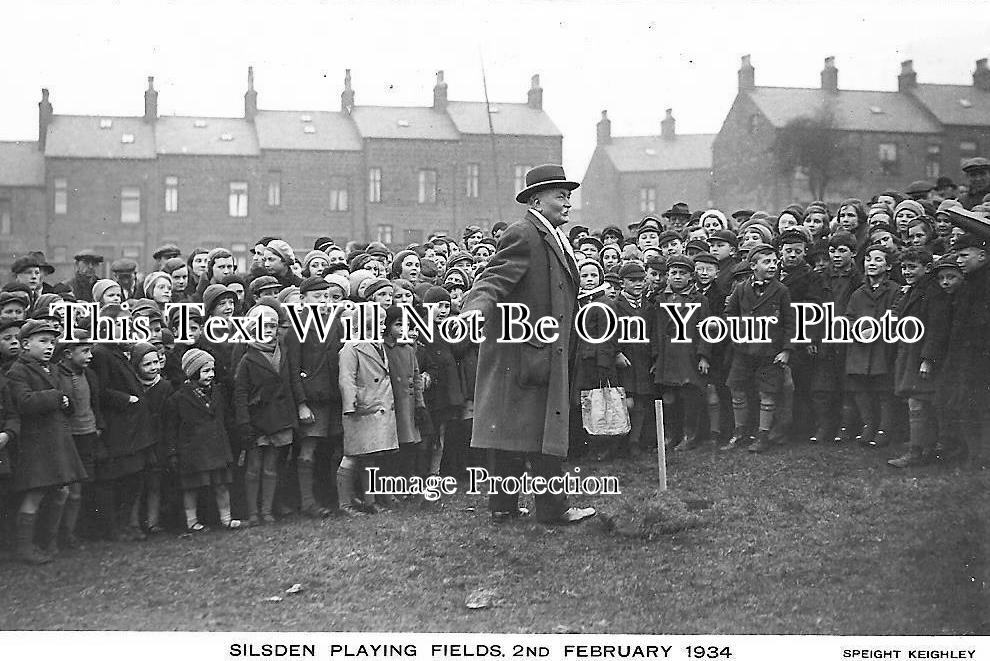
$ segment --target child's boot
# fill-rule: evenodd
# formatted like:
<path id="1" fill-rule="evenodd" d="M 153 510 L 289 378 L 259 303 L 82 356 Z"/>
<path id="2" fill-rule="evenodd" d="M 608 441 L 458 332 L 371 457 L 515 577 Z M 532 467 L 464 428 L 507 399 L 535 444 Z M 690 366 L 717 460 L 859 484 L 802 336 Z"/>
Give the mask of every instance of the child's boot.
<path id="1" fill-rule="evenodd" d="M 34 545 L 35 522 L 37 517 L 36 513 L 18 513 L 17 518 L 16 540 L 17 548 L 17 555 L 20 560 L 28 564 L 39 565 L 51 562 L 52 558 L 43 552 Z"/>
<path id="2" fill-rule="evenodd" d="M 748 451 L 754 453 L 760 453 L 772 449 L 773 444 L 770 440 L 770 431 L 762 429 L 758 431 L 756 442 L 752 444 L 748 447 Z"/>
<path id="3" fill-rule="evenodd" d="M 355 507 L 354 503 L 356 499 L 355 486 L 355 476 L 351 459 L 345 456 L 337 470 L 336 479 L 339 511 L 346 516 L 360 516 L 366 513 Z"/>

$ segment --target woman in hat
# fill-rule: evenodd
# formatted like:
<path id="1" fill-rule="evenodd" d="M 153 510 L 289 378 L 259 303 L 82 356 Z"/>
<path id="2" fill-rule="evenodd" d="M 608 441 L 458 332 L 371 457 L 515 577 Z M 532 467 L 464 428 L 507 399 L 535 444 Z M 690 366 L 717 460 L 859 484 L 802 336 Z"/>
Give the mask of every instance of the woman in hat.
<path id="1" fill-rule="evenodd" d="M 143 287 L 145 297 L 154 301 L 160 311 L 164 311 L 165 305 L 172 302 L 173 288 L 173 283 L 171 277 L 166 273 L 162 271 L 155 271 L 147 275 L 144 280 Z"/>

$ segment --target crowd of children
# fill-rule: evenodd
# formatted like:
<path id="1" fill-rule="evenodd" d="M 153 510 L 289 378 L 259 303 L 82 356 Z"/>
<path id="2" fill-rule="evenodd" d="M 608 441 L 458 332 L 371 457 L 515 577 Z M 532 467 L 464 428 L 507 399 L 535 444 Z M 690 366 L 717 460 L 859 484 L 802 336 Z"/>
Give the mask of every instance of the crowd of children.
<path id="1" fill-rule="evenodd" d="M 50 268 L 38 253 L 18 260 L 0 296 L 0 508 L 4 535 L 19 559 L 40 564 L 82 544 L 80 537 L 135 541 L 173 528 L 197 535 L 211 524 L 228 530 L 266 524 L 292 512 L 319 519 L 335 513 L 359 518 L 400 503 L 371 489 L 368 467 L 385 476 L 461 475 L 465 466 L 484 461 L 469 449 L 478 346 L 447 341 L 440 335 L 404 343 L 403 306 L 433 306 L 437 323 L 458 312 L 461 299 L 490 260 L 498 260 L 499 222 L 490 233 L 468 226 L 459 242 L 441 235 L 395 253 L 382 243 L 338 245 L 325 236 L 301 260 L 284 240 L 265 236 L 256 243 L 249 273 L 238 273 L 230 250 L 195 248 L 183 259 L 177 246 L 163 245 L 146 277 L 120 259 L 111 266 L 115 278 L 96 278 L 101 256 L 82 250 L 76 277 L 64 284 L 45 283 Z M 852 444 L 878 448 L 906 439 L 905 448 L 887 462 L 897 468 L 966 458 L 982 468 L 990 431 L 990 274 L 987 241 L 948 223 L 949 199 L 937 206 L 890 192 L 867 204 L 852 198 L 831 209 L 824 202 L 789 206 L 775 217 L 763 212 L 695 212 L 680 203 L 661 217 L 648 216 L 623 229 L 570 228 L 580 279 L 579 305 L 599 302 L 643 336 L 573 343 L 571 458 L 636 456 L 651 447 L 654 401 L 664 401 L 666 446 L 682 453 L 705 447 L 761 453 L 787 443 Z M 792 303 L 830 304 L 837 318 L 917 317 L 926 327 L 922 341 L 826 343 L 824 324 L 816 324 L 808 343 L 793 343 L 796 324 Z M 588 437 L 580 423 L 580 392 L 607 384 L 625 388 L 632 430 L 620 439 Z M 81 327 L 65 342 L 60 301 L 94 301 L 104 321 L 147 317 L 148 342 L 97 342 Z M 766 342 L 715 341 L 691 322 L 687 342 L 675 341 L 679 329 L 665 305 L 696 305 L 693 322 L 712 316 L 730 319 L 773 317 Z M 332 307 L 349 301 L 373 303 L 384 311 L 383 341 L 353 341 L 344 332 L 357 319 L 351 306 L 334 317 Z M 208 339 L 202 327 L 235 315 L 244 317 L 259 334 L 247 344 Z M 592 336 L 609 324 L 599 306 L 589 317 Z M 311 331 L 299 337 L 286 310 L 298 304 L 298 320 Z M 186 316 L 166 305 L 197 302 L 202 309 Z M 990 208 L 976 206 L 973 211 L 990 218 Z"/>

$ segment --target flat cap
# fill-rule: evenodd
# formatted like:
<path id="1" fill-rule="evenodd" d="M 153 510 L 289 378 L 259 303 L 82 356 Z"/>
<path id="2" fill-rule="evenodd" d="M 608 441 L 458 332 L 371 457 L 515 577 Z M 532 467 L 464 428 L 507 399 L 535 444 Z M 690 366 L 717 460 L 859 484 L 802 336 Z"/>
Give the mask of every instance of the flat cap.
<path id="1" fill-rule="evenodd" d="M 686 269 L 690 272 L 693 272 L 695 268 L 695 260 L 685 255 L 672 255 L 667 258 L 666 263 L 666 269 L 668 270 L 675 266 L 680 266 Z"/>
<path id="2" fill-rule="evenodd" d="M 640 263 L 634 261 L 632 262 L 627 262 L 620 267 L 618 275 L 621 278 L 641 279 L 646 277 L 646 272 L 644 268 Z"/>
<path id="3" fill-rule="evenodd" d="M 173 257 L 177 257 L 182 254 L 179 247 L 172 243 L 167 243 L 158 247 L 155 251 L 152 256 L 154 260 L 167 259 Z"/>
<path id="4" fill-rule="evenodd" d="M 23 340 L 31 336 L 42 333 L 51 333 L 57 335 L 59 334 L 59 330 L 55 323 L 46 318 L 44 319 L 29 319 L 22 325 L 18 334 L 20 339 Z"/>
<path id="5" fill-rule="evenodd" d="M 964 160 L 961 168 L 963 172 L 967 172 L 985 169 L 990 169 L 990 160 L 983 157 L 975 157 Z"/>
<path id="6" fill-rule="evenodd" d="M 79 261 L 88 261 L 96 263 L 103 263 L 105 258 L 94 250 L 90 249 L 82 249 L 74 255 L 74 260 Z"/>
<path id="7" fill-rule="evenodd" d="M 115 260 L 111 263 L 110 270 L 117 273 L 132 273 L 136 271 L 138 266 L 135 260 L 128 258 L 121 258 Z"/>

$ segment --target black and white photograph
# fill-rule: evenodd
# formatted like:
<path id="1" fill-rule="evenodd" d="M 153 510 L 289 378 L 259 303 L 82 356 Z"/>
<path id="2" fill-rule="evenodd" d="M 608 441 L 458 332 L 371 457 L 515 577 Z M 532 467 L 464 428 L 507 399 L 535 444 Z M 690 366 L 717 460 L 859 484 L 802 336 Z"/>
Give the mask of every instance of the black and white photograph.
<path id="1" fill-rule="evenodd" d="M 13 659 L 305 657 L 323 659 L 775 659 L 990 659 L 990 446 L 990 6 L 979 2 L 476 0 L 113 1 L 5 2 L 0 14 L 0 644 Z"/>

